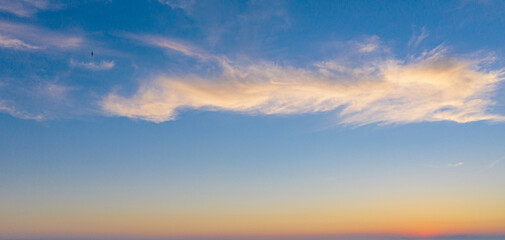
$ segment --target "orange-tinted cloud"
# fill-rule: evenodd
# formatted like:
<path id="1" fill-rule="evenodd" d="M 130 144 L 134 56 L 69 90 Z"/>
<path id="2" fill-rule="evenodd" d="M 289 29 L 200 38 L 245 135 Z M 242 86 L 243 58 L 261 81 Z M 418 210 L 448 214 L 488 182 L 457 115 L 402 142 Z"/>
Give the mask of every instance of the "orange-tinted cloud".
<path id="1" fill-rule="evenodd" d="M 107 95 L 102 102 L 102 107 L 108 114 L 159 122 L 174 120 L 179 109 L 200 109 L 210 111 L 232 111 L 247 114 L 299 114 L 323 112 L 338 110 L 337 123 L 358 125 L 374 123 L 405 123 L 431 121 L 452 121 L 461 123 L 484 120 L 501 121 L 505 120 L 504 116 L 488 113 L 488 109 L 494 104 L 491 97 L 497 89 L 497 84 L 504 79 L 502 71 L 493 71 L 482 68 L 482 60 L 449 57 L 443 48 L 435 49 L 409 61 L 402 61 L 392 58 L 373 60 L 355 67 L 335 61 L 320 62 L 306 68 L 298 68 L 287 66 L 280 66 L 270 62 L 264 62 L 249 64 L 239 64 L 222 57 L 210 56 L 178 43 L 171 41 L 148 39 L 152 44 L 207 61 L 211 58 L 221 64 L 223 71 L 219 77 L 208 78 L 189 74 L 184 76 L 170 76 L 162 75 L 150 81 L 145 81 L 134 95 L 125 97 L 114 93 Z"/>

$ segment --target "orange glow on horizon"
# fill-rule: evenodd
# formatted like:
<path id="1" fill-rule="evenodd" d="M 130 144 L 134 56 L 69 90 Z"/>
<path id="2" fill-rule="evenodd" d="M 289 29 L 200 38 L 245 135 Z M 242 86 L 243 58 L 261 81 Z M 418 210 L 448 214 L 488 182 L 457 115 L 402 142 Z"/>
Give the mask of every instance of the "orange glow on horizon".
<path id="1" fill-rule="evenodd" d="M 120 237 L 271 237 L 351 235 L 433 236 L 438 235 L 471 234 L 505 234 L 505 207 L 500 199 L 483 203 L 478 199 L 458 200 L 438 196 L 424 197 L 415 196 L 405 197 L 394 196 L 380 199 L 342 200 L 336 202 L 332 199 L 314 204 L 298 200 L 294 200 L 283 205 L 278 203 L 260 204 L 255 205 L 242 203 L 234 205 L 220 203 L 210 206 L 199 206 L 187 205 L 183 208 L 168 208 L 169 205 L 149 205 L 120 207 L 108 209 L 98 206 L 92 206 L 71 211 L 50 211 L 46 209 L 34 209 L 20 213 L 7 210 L 0 218 L 0 231 L 5 236 L 14 238 L 23 237 L 66 237 L 70 236 L 81 237 L 107 236 Z"/>
<path id="2" fill-rule="evenodd" d="M 468 234 L 505 234 L 504 221 L 486 222 L 454 222 L 420 221 L 410 220 L 346 222 L 336 220 L 332 222 L 320 219 L 312 221 L 300 218 L 294 220 L 278 219 L 273 221 L 268 219 L 240 219 L 221 221 L 208 219 L 189 225 L 189 221 L 179 224 L 175 221 L 169 221 L 162 219 L 150 219 L 140 218 L 136 220 L 128 219 L 103 219 L 99 221 L 95 218 L 90 218 L 84 221 L 60 221 L 32 222 L 27 225 L 16 225 L 4 226 L 0 228 L 8 237 L 19 238 L 42 237 L 128 237 L 151 238 L 176 237 L 225 237 L 229 238 L 252 237 L 262 238 L 275 237 L 301 237 L 344 236 L 348 235 L 355 236 L 370 235 L 393 236 L 424 237 L 445 235 Z M 25 230 L 30 227 L 30 231 Z"/>

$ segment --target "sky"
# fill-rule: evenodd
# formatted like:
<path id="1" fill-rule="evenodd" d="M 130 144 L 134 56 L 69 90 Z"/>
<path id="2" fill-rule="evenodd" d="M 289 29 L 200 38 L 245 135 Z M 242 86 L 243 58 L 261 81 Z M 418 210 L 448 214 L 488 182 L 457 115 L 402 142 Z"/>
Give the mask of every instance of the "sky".
<path id="1" fill-rule="evenodd" d="M 31 0 L 1 0 L 0 5 L 0 240 L 41 239 L 109 240 L 158 239 L 466 239 L 505 239 L 505 29 L 505 1 L 267 1 L 87 0 L 83 1 Z"/>

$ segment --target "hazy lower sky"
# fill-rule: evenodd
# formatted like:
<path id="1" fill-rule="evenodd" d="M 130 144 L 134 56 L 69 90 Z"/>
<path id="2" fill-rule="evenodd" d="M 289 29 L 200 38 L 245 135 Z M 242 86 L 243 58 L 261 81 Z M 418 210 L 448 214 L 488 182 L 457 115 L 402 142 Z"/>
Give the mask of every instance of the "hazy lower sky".
<path id="1" fill-rule="evenodd" d="M 97 0 L 77 1 L 33 0 L 0 0 L 0 239 L 238 239 L 399 239 L 430 236 L 424 239 L 505 239 L 505 1 L 192 1 L 151 0 L 141 1 Z"/>

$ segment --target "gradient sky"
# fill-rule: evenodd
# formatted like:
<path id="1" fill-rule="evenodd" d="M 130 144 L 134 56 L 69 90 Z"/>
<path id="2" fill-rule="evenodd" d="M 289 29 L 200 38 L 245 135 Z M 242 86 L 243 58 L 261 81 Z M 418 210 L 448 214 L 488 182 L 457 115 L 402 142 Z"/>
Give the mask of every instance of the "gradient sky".
<path id="1" fill-rule="evenodd" d="M 267 238 L 333 236 L 423 236 L 457 235 L 454 239 L 476 239 L 487 234 L 499 239 L 505 234 L 505 49 L 505 1 L 490 1 L 115 1 L 1 0 L 0 5 L 0 239 L 40 239 L 63 238 L 81 239 L 192 238 Z"/>

